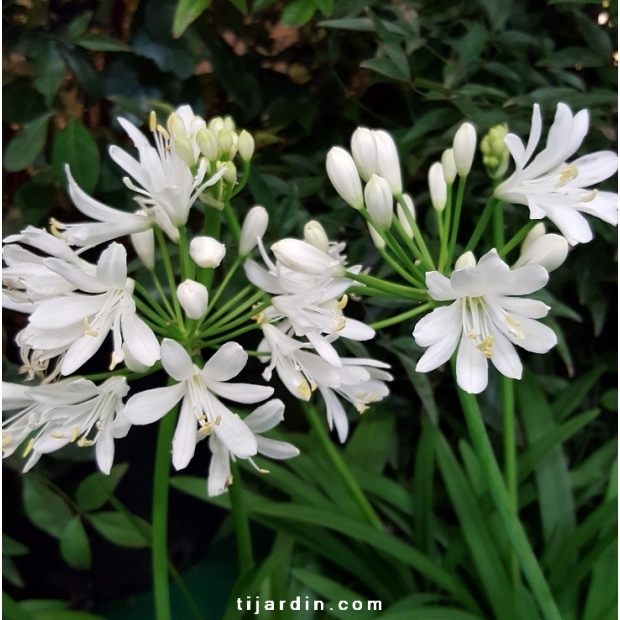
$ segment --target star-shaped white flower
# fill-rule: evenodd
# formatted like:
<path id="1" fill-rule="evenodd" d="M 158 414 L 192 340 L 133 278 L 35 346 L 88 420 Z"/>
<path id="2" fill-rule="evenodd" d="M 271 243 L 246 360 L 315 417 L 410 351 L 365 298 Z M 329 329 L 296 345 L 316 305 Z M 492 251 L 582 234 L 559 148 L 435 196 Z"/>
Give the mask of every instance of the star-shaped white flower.
<path id="1" fill-rule="evenodd" d="M 193 363 L 189 355 L 178 342 L 165 338 L 161 346 L 162 365 L 166 371 L 177 383 L 171 386 L 153 389 L 134 395 L 126 404 L 125 415 L 134 424 L 149 424 L 160 419 L 182 400 L 181 408 L 172 446 L 174 467 L 178 470 L 187 466 L 194 453 L 198 432 L 207 435 L 214 433 L 231 454 L 243 460 L 256 454 L 258 445 L 254 434 L 242 420 L 219 401 L 216 395 L 235 402 L 244 403 L 256 403 L 268 398 L 274 393 L 271 387 L 240 383 L 228 384 L 229 380 L 238 375 L 247 363 L 248 356 L 240 345 L 234 342 L 227 342 L 210 358 L 202 369 Z"/>
<path id="2" fill-rule="evenodd" d="M 521 379 L 522 365 L 513 345 L 517 345 L 531 352 L 545 353 L 557 343 L 553 330 L 535 320 L 547 315 L 549 307 L 540 301 L 518 298 L 541 289 L 548 282 L 548 272 L 540 265 L 532 264 L 512 270 L 502 261 L 494 248 L 476 263 L 471 252 L 463 256 L 457 264 L 462 266 L 454 271 L 449 279 L 438 272 L 427 272 L 426 279 L 429 295 L 437 301 L 453 301 L 452 305 L 436 308 L 416 325 L 413 335 L 418 345 L 428 348 L 416 365 L 417 372 L 428 372 L 448 361 L 458 347 L 456 366 L 458 385 L 468 393 L 480 393 L 486 388 L 488 380 L 488 359 L 504 376 Z"/>
<path id="3" fill-rule="evenodd" d="M 284 418 L 284 403 L 278 399 L 274 399 L 260 406 L 242 420 L 252 432 L 256 439 L 258 453 L 277 460 L 292 458 L 299 455 L 299 450 L 294 446 L 286 442 L 261 437 L 260 433 L 270 430 L 279 424 Z M 235 457 L 222 442 L 216 434 L 212 433 L 209 440 L 209 446 L 212 453 L 208 481 L 208 496 L 215 496 L 224 493 L 232 482 L 230 463 L 231 458 L 235 461 Z M 254 464 L 253 459 L 248 459 Z"/>
<path id="4" fill-rule="evenodd" d="M 589 188 L 616 173 L 618 165 L 617 154 L 610 151 L 600 151 L 583 156 L 569 163 L 567 161 L 579 148 L 589 128 L 589 116 L 587 110 L 582 110 L 574 116 L 566 104 L 558 103 L 554 123 L 550 129 L 545 148 L 532 159 L 541 136 L 542 122 L 539 105 L 534 105 L 531 130 L 527 146 L 515 134 L 508 134 L 504 140 L 515 162 L 516 171 L 496 188 L 495 195 L 503 201 L 529 206 L 531 219 L 550 218 L 571 245 L 590 241 L 593 235 L 588 223 L 581 213 L 592 215 L 616 226 L 618 222 L 618 197 L 616 193 L 600 191 Z"/>

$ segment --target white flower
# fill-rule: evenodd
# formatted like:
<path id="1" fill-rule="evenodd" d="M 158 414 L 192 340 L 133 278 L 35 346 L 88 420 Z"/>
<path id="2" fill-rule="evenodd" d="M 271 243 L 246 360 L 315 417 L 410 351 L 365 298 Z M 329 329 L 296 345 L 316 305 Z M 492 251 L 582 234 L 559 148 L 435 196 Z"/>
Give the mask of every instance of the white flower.
<path id="1" fill-rule="evenodd" d="M 549 272 L 555 270 L 566 260 L 569 249 L 568 243 L 564 237 L 554 234 L 545 234 L 545 229 L 544 224 L 537 224 L 530 232 L 523 241 L 519 258 L 513 266 L 512 269 L 524 266 L 530 264 L 540 264 Z"/>
<path id="2" fill-rule="evenodd" d="M 340 147 L 332 147 L 327 155 L 326 162 L 326 168 L 328 176 L 332 184 L 340 196 L 351 206 L 357 210 L 361 209 L 364 205 L 364 201 L 361 182 L 356 165 L 351 155 L 345 150 Z"/>
<path id="3" fill-rule="evenodd" d="M 401 225 L 409 237 L 413 239 L 414 235 L 413 230 L 409 221 L 410 218 L 408 217 L 400 203 L 398 203 L 396 208 L 397 212 L 397 216 Z M 416 216 L 415 208 L 413 200 L 409 194 L 403 194 L 402 198 L 414 222 L 415 222 Z"/>
<path id="4" fill-rule="evenodd" d="M 35 438 L 31 439 L 23 455 L 32 453 L 24 469 L 28 471 L 39 459 L 41 455 L 53 452 L 74 441 L 80 448 L 95 445 L 96 458 L 101 472 L 109 474 L 114 458 L 114 439 L 125 437 L 131 426 L 123 414 L 123 398 L 129 390 L 125 377 L 112 377 L 99 386 L 83 378 L 66 380 L 53 384 L 31 387 L 3 383 L 3 410 L 22 407 L 21 411 L 3 423 L 3 456 L 8 456 L 31 431 L 40 428 Z"/>
<path id="5" fill-rule="evenodd" d="M 299 455 L 299 450 L 291 444 L 285 442 L 262 437 L 259 434 L 272 429 L 284 419 L 284 405 L 280 399 L 274 399 L 260 406 L 242 420 L 254 435 L 257 443 L 257 453 L 278 460 L 292 458 Z M 215 496 L 224 493 L 229 485 L 233 482 L 230 469 L 230 459 L 236 459 L 220 440 L 217 435 L 212 433 L 209 440 L 209 445 L 212 453 L 208 481 L 208 496 Z M 268 474 L 267 470 L 258 470 Z M 250 457 L 250 463 L 255 464 Z"/>
<path id="6" fill-rule="evenodd" d="M 187 317 L 191 319 L 198 320 L 204 318 L 207 312 L 209 297 L 207 288 L 201 283 L 188 279 L 181 283 L 177 288 L 177 298 Z"/>
<path id="7" fill-rule="evenodd" d="M 289 238 L 278 241 L 272 245 L 271 249 L 276 257 L 283 265 L 292 270 L 313 276 L 319 276 L 336 268 L 338 275 L 342 275 L 344 271 L 341 267 L 339 261 L 333 258 L 327 253 L 305 241 Z"/>
<path id="8" fill-rule="evenodd" d="M 251 208 L 248 212 L 246 216 L 242 227 L 239 245 L 239 254 L 244 257 L 251 252 L 256 246 L 260 238 L 261 240 L 267 229 L 269 219 L 268 214 L 265 208 L 257 205 Z"/>
<path id="9" fill-rule="evenodd" d="M 330 245 L 327 235 L 322 225 L 317 221 L 311 219 L 304 227 L 304 240 L 308 243 L 325 253 L 329 253 Z"/>
<path id="10" fill-rule="evenodd" d="M 378 173 L 378 162 L 377 145 L 375 139 L 375 132 L 364 127 L 360 127 L 352 133 L 351 144 L 351 150 L 353 158 L 360 175 L 364 181 L 368 181 L 372 175 Z"/>
<path id="11" fill-rule="evenodd" d="M 393 196 L 399 196 L 402 192 L 402 182 L 399 158 L 395 142 L 391 136 L 385 130 L 376 130 L 373 132 L 377 149 L 377 174 L 388 181 L 392 189 Z"/>
<path id="12" fill-rule="evenodd" d="M 443 152 L 441 159 L 442 170 L 444 175 L 445 181 L 448 185 L 452 185 L 456 178 L 458 172 L 456 166 L 453 149 L 448 149 Z"/>
<path id="13" fill-rule="evenodd" d="M 465 266 L 454 271 L 449 279 L 437 272 L 428 272 L 426 278 L 429 294 L 436 301 L 455 301 L 451 305 L 436 308 L 416 325 L 413 335 L 418 345 L 428 348 L 415 367 L 418 372 L 428 372 L 448 361 L 457 347 L 457 382 L 462 389 L 470 393 L 478 393 L 486 389 L 488 378 L 488 359 L 504 376 L 519 379 L 522 373 L 522 365 L 512 344 L 516 344 L 531 352 L 545 353 L 556 344 L 556 337 L 551 329 L 535 320 L 547 315 L 549 307 L 539 301 L 516 297 L 536 292 L 548 282 L 548 273 L 541 265 L 532 264 L 512 270 L 498 257 L 496 250 L 490 250 L 475 266 Z"/>
<path id="14" fill-rule="evenodd" d="M 135 395 L 126 403 L 125 416 L 134 424 L 147 424 L 157 421 L 166 414 L 182 399 L 182 404 L 172 445 L 173 463 L 177 470 L 185 468 L 194 454 L 198 431 L 204 435 L 215 433 L 220 441 L 235 457 L 244 459 L 256 455 L 258 444 L 255 436 L 245 423 L 218 400 L 215 395 L 240 403 L 256 403 L 268 398 L 274 393 L 271 387 L 240 383 L 228 384 L 229 380 L 238 375 L 247 363 L 248 356 L 240 345 L 234 342 L 227 342 L 209 359 L 202 369 L 193 363 L 189 355 L 178 342 L 165 338 L 161 346 L 162 363 L 166 371 L 177 383 L 171 386 L 153 389 Z"/>
<path id="15" fill-rule="evenodd" d="M 219 266 L 226 253 L 226 245 L 213 238 L 205 236 L 200 236 L 192 238 L 189 251 L 191 257 L 198 266 L 204 268 L 215 268 Z"/>
<path id="16" fill-rule="evenodd" d="M 618 224 L 618 194 L 589 189 L 593 185 L 613 175 L 617 170 L 617 155 L 610 151 L 601 151 L 581 157 L 569 163 L 566 161 L 578 150 L 588 130 L 590 118 L 586 109 L 573 116 L 568 105 L 559 102 L 553 124 L 548 135 L 546 147 L 532 159 L 541 136 L 542 122 L 539 105 L 534 105 L 531 130 L 527 146 L 514 134 L 506 135 L 505 142 L 515 162 L 516 171 L 496 188 L 495 195 L 503 201 L 529 206 L 531 220 L 547 217 L 553 222 L 571 245 L 590 241 L 593 236 L 587 221 L 580 212 L 593 215 L 613 225 Z"/>
<path id="17" fill-rule="evenodd" d="M 456 132 L 453 143 L 453 156 L 456 168 L 459 176 L 464 177 L 468 175 L 471 169 L 476 148 L 476 144 L 477 138 L 475 128 L 469 123 L 463 123 Z"/>
<path id="18" fill-rule="evenodd" d="M 392 223 L 393 209 L 393 199 L 391 186 L 387 180 L 380 176 L 373 174 L 370 178 L 364 190 L 364 195 L 368 211 L 379 229 L 386 230 L 390 228 Z"/>
<path id="19" fill-rule="evenodd" d="M 238 151 L 240 156 L 243 161 L 248 161 L 252 158 L 254 151 L 255 147 L 255 143 L 254 139 L 250 133 L 246 130 L 242 130 L 238 138 Z"/>
<path id="20" fill-rule="evenodd" d="M 123 341 L 137 361 L 150 367 L 159 359 L 159 344 L 151 329 L 136 314 L 136 307 L 131 295 L 133 290 L 133 281 L 127 278 L 126 249 L 118 243 L 112 243 L 101 255 L 97 265 L 95 277 L 75 266 L 55 258 L 44 259 L 44 265 L 77 288 L 89 294 L 70 293 L 50 299 L 39 304 L 30 317 L 30 323 L 23 336 L 23 344 L 33 350 L 66 350 L 61 367 L 61 374 L 69 375 L 81 367 L 100 347 L 109 332 L 113 333 L 113 350 L 111 368 L 124 359 Z"/>
<path id="21" fill-rule="evenodd" d="M 447 201 L 447 187 L 442 164 L 439 162 L 435 162 L 430 167 L 428 173 L 428 182 L 432 205 L 436 211 L 441 212 L 445 209 Z"/>

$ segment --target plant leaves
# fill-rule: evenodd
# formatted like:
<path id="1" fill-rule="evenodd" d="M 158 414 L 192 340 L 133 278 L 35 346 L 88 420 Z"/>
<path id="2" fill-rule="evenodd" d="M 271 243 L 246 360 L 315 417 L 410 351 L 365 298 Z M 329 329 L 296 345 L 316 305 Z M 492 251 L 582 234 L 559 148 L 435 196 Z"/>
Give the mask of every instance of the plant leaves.
<path id="1" fill-rule="evenodd" d="M 46 114 L 25 125 L 22 129 L 11 141 L 8 145 L 4 157 L 4 168 L 10 172 L 14 172 L 22 170 L 32 164 L 41 151 L 46 139 L 50 114 Z"/>
<path id="2" fill-rule="evenodd" d="M 92 559 L 90 544 L 80 516 L 76 514 L 65 528 L 60 538 L 60 549 L 62 556 L 69 565 L 75 569 L 82 570 L 90 568 Z"/>
<path id="3" fill-rule="evenodd" d="M 131 47 L 123 42 L 104 35 L 89 33 L 81 36 L 75 39 L 74 42 L 81 47 L 89 50 L 111 52 L 127 52 L 131 51 Z"/>
<path id="4" fill-rule="evenodd" d="M 103 537 L 120 546 L 129 547 L 145 547 L 149 544 L 128 518 L 121 513 L 102 511 L 103 512 L 93 513 L 88 516 L 89 521 L 93 526 Z M 150 524 L 136 516 L 143 524 L 145 528 L 150 528 Z"/>
<path id="5" fill-rule="evenodd" d="M 96 472 L 90 475 L 82 481 L 78 487 L 76 494 L 76 502 L 82 509 L 88 511 L 95 510 L 101 507 L 106 503 L 128 469 L 128 465 L 123 463 L 115 465 L 111 468 L 110 474 L 106 475 L 100 472 Z"/>
<path id="6" fill-rule="evenodd" d="M 180 38 L 189 25 L 197 19 L 211 4 L 211 0 L 179 0 L 174 13 L 172 33 L 175 38 Z"/>
<path id="7" fill-rule="evenodd" d="M 60 538 L 66 527 L 73 517 L 73 513 L 66 501 L 42 482 L 33 476 L 25 476 L 23 480 L 24 486 L 24 508 L 28 517 L 33 524 L 53 537 Z"/>
<path id="8" fill-rule="evenodd" d="M 100 167 L 100 157 L 97 145 L 89 131 L 78 119 L 71 119 L 63 129 L 55 136 L 52 146 L 51 162 L 56 177 L 62 188 L 66 187 L 66 180 L 64 168 L 65 164 L 69 165 L 73 177 L 83 191 L 89 194 L 93 193 L 99 177 Z"/>
<path id="9" fill-rule="evenodd" d="M 64 79 L 65 71 L 65 62 L 57 44 L 50 39 L 42 39 L 37 47 L 33 65 L 35 87 L 43 96 L 48 107 L 51 107 L 54 99 Z"/>

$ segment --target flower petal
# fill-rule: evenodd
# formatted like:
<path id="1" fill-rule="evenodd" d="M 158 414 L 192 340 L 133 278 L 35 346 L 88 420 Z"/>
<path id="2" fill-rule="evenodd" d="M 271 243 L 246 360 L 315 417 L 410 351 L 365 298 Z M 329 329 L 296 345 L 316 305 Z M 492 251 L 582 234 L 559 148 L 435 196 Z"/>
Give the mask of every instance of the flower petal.
<path id="1" fill-rule="evenodd" d="M 508 334 L 509 339 L 514 343 L 530 352 L 539 353 L 546 353 L 557 344 L 557 338 L 552 329 L 540 322 L 526 317 L 516 317 L 520 324 L 519 328 L 521 333 L 519 335 L 523 337 L 518 337 Z"/>
<path id="2" fill-rule="evenodd" d="M 161 348 L 161 356 L 162 364 L 167 373 L 173 378 L 178 381 L 184 381 L 189 379 L 196 374 L 196 370 L 192 361 L 188 353 L 178 342 L 167 338 L 162 341 Z"/>
<path id="3" fill-rule="evenodd" d="M 522 365 L 518 355 L 514 347 L 505 335 L 493 324 L 490 331 L 493 336 L 493 341 L 492 350 L 493 354 L 490 360 L 500 373 L 507 377 L 515 379 L 521 379 L 522 373 Z"/>
<path id="4" fill-rule="evenodd" d="M 264 432 L 273 428 L 279 424 L 284 418 L 284 411 L 285 407 L 283 402 L 279 399 L 273 399 L 255 409 L 251 414 L 247 416 L 244 420 L 246 424 L 255 434 Z"/>
<path id="5" fill-rule="evenodd" d="M 217 437 L 230 451 L 236 457 L 244 459 L 253 456 L 257 453 L 257 442 L 255 436 L 245 423 L 237 416 L 231 412 L 221 403 L 210 395 L 209 399 L 212 411 L 219 419 L 219 423 L 214 422 L 212 428 Z"/>
<path id="6" fill-rule="evenodd" d="M 259 453 L 272 459 L 281 460 L 295 457 L 300 454 L 300 450 L 290 443 L 257 436 L 257 449 Z"/>
<path id="7" fill-rule="evenodd" d="M 426 284 L 428 288 L 429 295 L 434 299 L 438 301 L 451 301 L 456 299 L 456 295 L 452 289 L 451 282 L 448 278 L 438 272 L 426 272 Z"/>
<path id="8" fill-rule="evenodd" d="M 55 329 L 82 324 L 85 318 L 89 318 L 98 313 L 105 302 L 107 294 L 105 293 L 100 295 L 90 296 L 74 294 L 48 300 L 38 305 L 37 309 L 30 316 L 30 324 L 36 328 L 47 329 Z"/>
<path id="9" fill-rule="evenodd" d="M 174 436 L 172 442 L 172 461 L 176 470 L 180 470 L 186 467 L 193 456 L 195 451 L 198 429 L 198 425 L 197 418 L 193 410 L 192 403 L 190 398 L 185 398 L 182 404 L 180 413 Z"/>
<path id="10" fill-rule="evenodd" d="M 216 381 L 205 380 L 205 383 L 212 392 L 228 400 L 239 403 L 250 404 L 256 403 L 264 400 L 273 395 L 274 388 L 267 386 L 261 386 L 253 384 L 220 382 Z"/>
<path id="11" fill-rule="evenodd" d="M 211 435 L 210 446 L 212 454 L 209 470 L 207 491 L 210 497 L 216 496 L 226 492 L 229 479 L 231 475 L 230 464 L 230 457 L 228 449 L 219 441 L 215 435 Z"/>
<path id="12" fill-rule="evenodd" d="M 132 357 L 140 364 L 150 367 L 160 358 L 160 345 L 153 331 L 148 327 L 144 321 L 137 316 L 135 312 L 122 313 L 121 323 L 123 338 L 124 342 Z"/>
<path id="13" fill-rule="evenodd" d="M 466 334 L 462 334 L 456 361 L 457 383 L 463 390 L 471 394 L 476 394 L 482 392 L 486 387 L 488 383 L 488 366 L 487 359 L 480 350 L 477 349 L 475 340 L 468 338 Z"/>
<path id="14" fill-rule="evenodd" d="M 248 357 L 242 346 L 235 342 L 227 342 L 217 350 L 206 363 L 201 373 L 204 380 L 220 382 L 227 381 L 238 375 L 243 369 L 247 363 Z M 246 401 L 237 401 L 241 403 Z"/>
<path id="15" fill-rule="evenodd" d="M 149 424 L 158 420 L 170 411 L 184 396 L 186 392 L 186 387 L 184 383 L 180 383 L 171 386 L 156 388 L 139 393 L 131 397 L 125 405 L 124 415 L 132 424 L 139 425 Z"/>

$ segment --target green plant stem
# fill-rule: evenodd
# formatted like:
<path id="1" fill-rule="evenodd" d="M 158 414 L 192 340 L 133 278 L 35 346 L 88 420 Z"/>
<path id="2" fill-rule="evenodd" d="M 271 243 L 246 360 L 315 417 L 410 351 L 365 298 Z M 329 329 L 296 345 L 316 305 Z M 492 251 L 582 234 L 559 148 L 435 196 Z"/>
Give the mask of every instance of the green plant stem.
<path id="1" fill-rule="evenodd" d="M 195 278 L 195 264 L 189 254 L 189 247 L 185 225 L 178 228 L 179 232 L 179 252 L 182 281 L 187 279 L 194 280 Z"/>
<path id="2" fill-rule="evenodd" d="M 119 513 L 123 514 L 128 521 L 142 537 L 145 541 L 152 548 L 153 542 L 153 538 L 149 529 L 126 508 L 124 504 L 117 499 L 113 494 L 109 492 L 105 486 L 99 482 L 101 489 L 106 493 L 111 504 L 116 508 Z M 168 559 L 168 570 L 180 591 L 192 613 L 196 620 L 205 620 L 203 615 L 193 598 L 183 579 L 171 561 Z"/>
<path id="3" fill-rule="evenodd" d="M 366 517 L 369 523 L 379 530 L 384 530 L 383 525 L 375 511 L 344 462 L 340 454 L 333 444 L 314 406 L 301 400 L 300 402 L 302 407 L 311 427 L 318 436 L 321 443 L 327 455 L 333 466 L 340 476 L 354 498 L 357 502 L 362 512 Z"/>
<path id="4" fill-rule="evenodd" d="M 209 340 L 202 341 L 202 339 L 198 344 L 202 347 L 212 347 L 226 341 L 253 330 L 261 328 L 258 324 L 251 324 L 223 336 Z"/>
<path id="5" fill-rule="evenodd" d="M 208 314 L 205 324 L 209 325 L 228 311 L 230 307 L 237 308 L 243 299 L 243 298 L 248 296 L 254 289 L 253 285 L 249 285 L 226 302 L 216 311 L 212 314 Z M 252 298 L 258 296 L 255 292 Z M 250 304 L 250 302 L 246 302 L 243 306 Z"/>
<path id="6" fill-rule="evenodd" d="M 237 257 L 235 261 L 214 294 L 211 298 L 209 302 L 208 309 L 207 313 L 214 307 L 221 296 L 241 263 L 242 259 L 241 257 Z"/>
<path id="7" fill-rule="evenodd" d="M 518 482 L 516 452 L 515 415 L 515 407 L 514 384 L 512 379 L 502 376 L 502 397 L 504 444 L 504 478 L 510 501 L 510 508 L 514 518 L 518 520 Z M 519 584 L 520 574 L 518 562 L 514 549 L 510 549 L 508 560 L 509 569 L 515 593 Z"/>
<path id="8" fill-rule="evenodd" d="M 404 279 L 415 287 L 419 287 L 420 283 L 394 259 L 390 257 L 385 248 L 379 251 L 379 252 L 385 261 Z"/>
<path id="9" fill-rule="evenodd" d="M 401 206 L 406 218 L 408 221 L 414 235 L 414 238 L 417 243 L 422 254 L 422 261 L 426 268 L 430 270 L 435 270 L 434 263 L 421 233 L 413 215 L 407 206 L 402 196 L 403 195 L 396 197 L 398 202 Z"/>
<path id="10" fill-rule="evenodd" d="M 151 309 L 145 302 L 138 298 L 134 296 L 133 299 L 136 306 L 145 316 L 149 318 L 152 323 L 162 328 L 168 327 L 170 323 L 170 318 L 165 320 L 161 318 L 161 316 Z"/>
<path id="11" fill-rule="evenodd" d="M 465 251 L 473 251 L 479 242 L 491 216 L 493 215 L 495 206 L 497 199 L 492 196 L 487 203 L 465 248 Z"/>
<path id="12" fill-rule="evenodd" d="M 366 274 L 357 274 L 347 273 L 347 278 L 359 283 L 386 293 L 389 293 L 396 298 L 427 299 L 427 297 L 425 289 L 414 288 L 407 286 L 394 283 Z M 364 287 L 356 287 L 356 291 L 364 295 Z"/>
<path id="13" fill-rule="evenodd" d="M 263 291 L 257 291 L 256 293 L 242 303 L 228 308 L 226 312 L 216 320 L 208 323 L 207 329 L 214 328 L 219 328 L 229 322 L 236 317 L 252 308 L 258 302 L 266 296 Z M 250 319 L 255 313 L 248 313 Z M 204 328 L 203 331 L 207 331 Z"/>
<path id="14" fill-rule="evenodd" d="M 502 248 L 504 245 L 504 231 L 503 208 L 502 201 L 496 201 L 493 210 L 493 242 L 496 249 Z"/>
<path id="15" fill-rule="evenodd" d="M 176 293 L 176 284 L 173 270 L 165 239 L 162 231 L 157 226 L 154 229 L 162 255 L 165 270 L 167 277 L 174 308 L 174 314 L 177 320 L 180 329 L 184 330 L 184 325 L 182 312 Z"/>
<path id="16" fill-rule="evenodd" d="M 153 589 L 155 601 L 156 620 L 171 620 L 170 600 L 168 574 L 167 532 L 170 462 L 170 450 L 175 427 L 177 406 L 162 418 L 159 425 L 154 475 L 152 518 L 153 538 L 152 556 L 153 578 Z"/>
<path id="17" fill-rule="evenodd" d="M 160 317 L 164 321 L 163 325 L 165 325 L 169 322 L 173 315 L 168 315 L 166 312 L 149 293 L 147 289 L 138 282 L 134 280 L 134 285 L 135 289 L 149 305 Z"/>
<path id="18" fill-rule="evenodd" d="M 499 256 L 503 258 L 523 240 L 534 226 L 536 225 L 537 221 L 530 221 L 524 226 L 506 243 L 501 247 L 498 251 Z"/>
<path id="19" fill-rule="evenodd" d="M 224 208 L 224 215 L 231 233 L 238 246 L 241 234 L 241 228 L 235 213 L 229 201 L 226 201 Z"/>
<path id="20" fill-rule="evenodd" d="M 377 330 L 396 324 L 414 317 L 432 308 L 431 303 L 427 303 L 400 314 L 381 321 L 370 324 L 373 329 Z"/>
<path id="21" fill-rule="evenodd" d="M 231 198 L 235 196 L 243 190 L 249 179 L 250 169 L 251 165 L 251 161 L 249 160 L 247 161 L 243 161 L 244 166 L 243 175 L 241 180 L 231 194 Z"/>
<path id="22" fill-rule="evenodd" d="M 451 227 L 451 231 L 448 250 L 448 257 L 446 263 L 446 267 L 450 269 L 455 250 L 459 226 L 466 183 L 466 177 L 459 176 L 456 201 L 455 205 L 453 221 Z"/>
<path id="23" fill-rule="evenodd" d="M 204 234 L 217 240 L 220 238 L 221 224 L 221 213 L 218 209 L 205 205 L 204 210 Z M 214 268 L 198 268 L 197 281 L 209 289 L 211 288 L 214 276 Z"/>
<path id="24" fill-rule="evenodd" d="M 396 215 L 393 215 L 392 224 L 404 241 L 412 255 L 420 262 L 422 262 L 423 258 L 421 253 L 411 238 L 407 233 Z M 413 261 L 409 263 L 412 274 L 418 277 L 421 281 L 425 280 L 423 274 L 419 268 Z"/>
<path id="25" fill-rule="evenodd" d="M 233 321 L 227 320 L 221 324 L 216 324 L 206 329 L 201 332 L 201 337 L 206 337 L 212 335 L 216 335 L 223 332 L 242 325 L 249 320 L 266 309 L 271 305 L 271 301 L 262 304 Z M 232 318 L 231 315 L 227 315 L 226 319 Z"/>
<path id="26" fill-rule="evenodd" d="M 446 206 L 443 214 L 438 214 L 438 222 L 440 237 L 440 254 L 438 262 L 438 272 L 443 273 L 448 255 L 448 239 L 450 235 L 450 231 L 452 210 L 452 194 L 453 184 L 447 184 L 447 197 Z"/>
<path id="27" fill-rule="evenodd" d="M 247 573 L 254 565 L 251 536 L 248 516 L 246 511 L 240 472 L 238 465 L 235 461 L 231 461 L 231 470 L 233 481 L 228 488 L 236 537 L 239 562 L 240 575 Z"/>
<path id="28" fill-rule="evenodd" d="M 520 521 L 511 509 L 511 501 L 494 454 L 478 405 L 475 395 L 469 394 L 457 387 L 459 396 L 466 420 L 473 446 L 485 476 L 491 496 L 532 592 L 546 620 L 562 620 L 562 619 L 537 559 L 531 548 L 526 534 Z"/>
<path id="29" fill-rule="evenodd" d="M 164 291 L 158 276 L 153 269 L 151 272 L 153 282 L 161 298 L 162 302 L 170 317 L 172 318 L 176 317 L 174 311 Z"/>

